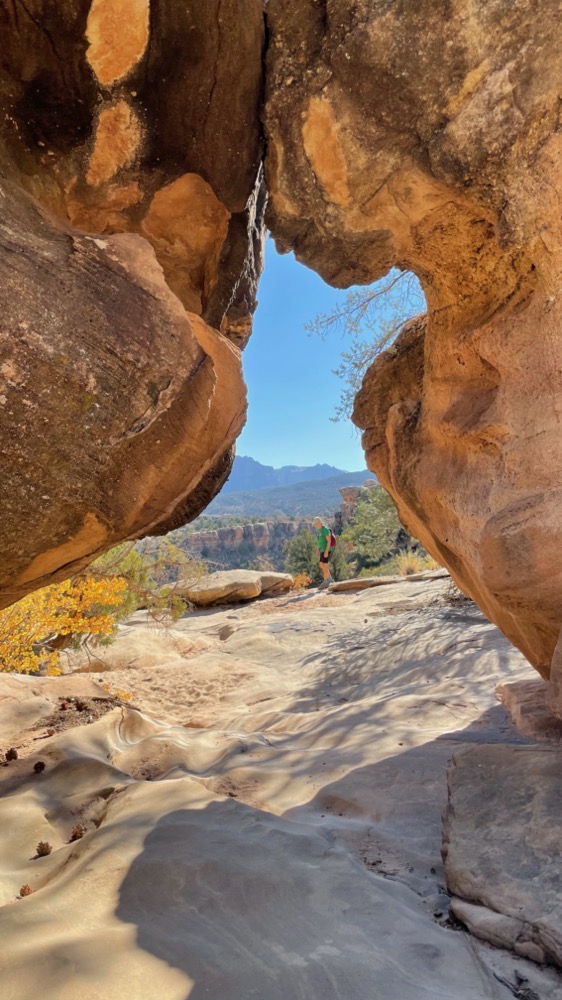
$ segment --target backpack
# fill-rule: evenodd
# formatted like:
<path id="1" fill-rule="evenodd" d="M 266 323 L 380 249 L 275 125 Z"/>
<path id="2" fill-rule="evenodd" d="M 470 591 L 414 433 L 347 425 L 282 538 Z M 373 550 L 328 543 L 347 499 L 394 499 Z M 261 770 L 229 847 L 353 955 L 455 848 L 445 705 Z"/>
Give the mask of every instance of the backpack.
<path id="1" fill-rule="evenodd" d="M 332 529 L 328 529 L 330 530 L 330 548 L 334 548 L 336 545 L 336 537 Z"/>

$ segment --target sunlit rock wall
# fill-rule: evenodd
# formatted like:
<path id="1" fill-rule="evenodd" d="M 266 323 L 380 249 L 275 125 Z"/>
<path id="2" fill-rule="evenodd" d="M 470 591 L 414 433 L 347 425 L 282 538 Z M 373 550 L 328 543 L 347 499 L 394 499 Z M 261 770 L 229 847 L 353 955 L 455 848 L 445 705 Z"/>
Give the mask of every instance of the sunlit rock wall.
<path id="1" fill-rule="evenodd" d="M 262 89 L 263 12 L 260 0 L 246 0 L 243 13 L 237 0 L 168 0 L 152 5 L 149 0 L 0 0 L 0 220 L 0 445 L 4 485 L 0 495 L 0 605 L 75 569 L 117 541 L 178 526 L 203 509 L 228 476 L 234 441 L 243 424 L 246 406 L 239 351 L 249 333 L 261 258 L 263 200 L 259 111 Z"/>
<path id="2" fill-rule="evenodd" d="M 415 271 L 424 287 L 428 316 L 408 326 L 398 343 L 367 374 L 353 417 L 363 431 L 368 464 L 397 502 L 405 524 L 546 677 L 562 622 L 562 440 L 559 416 L 562 404 L 562 356 L 560 282 L 562 147 L 559 116 L 562 79 L 559 3 L 545 0 L 539 11 L 531 0 L 497 0 L 484 4 L 469 0 L 421 0 L 391 3 L 386 0 L 270 0 L 266 99 L 268 219 L 278 243 L 337 286 L 374 281 L 394 266 Z"/>

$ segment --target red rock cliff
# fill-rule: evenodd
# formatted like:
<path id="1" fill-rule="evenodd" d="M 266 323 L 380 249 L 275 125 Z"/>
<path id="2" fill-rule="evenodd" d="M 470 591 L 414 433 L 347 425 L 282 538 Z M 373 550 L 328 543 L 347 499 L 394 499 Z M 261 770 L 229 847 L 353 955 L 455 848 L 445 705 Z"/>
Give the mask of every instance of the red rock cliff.
<path id="1" fill-rule="evenodd" d="M 0 283 L 2 335 L 0 444 L 5 475 L 0 502 L 0 582 L 3 602 L 77 567 L 117 541 L 176 526 L 198 513 L 223 481 L 245 406 L 238 351 L 248 334 L 260 258 L 263 8 L 258 1 L 218 0 L 79 0 L 48 4 L 43 0 L 0 0 L 3 49 L 0 65 L 1 168 Z M 562 622 L 560 430 L 562 355 L 560 295 L 562 148 L 559 114 L 562 72 L 559 6 L 556 0 L 499 0 L 480 5 L 468 0 L 268 0 L 265 110 L 268 219 L 277 241 L 336 286 L 371 282 L 395 266 L 413 270 L 421 280 L 429 309 L 369 371 L 355 408 L 370 466 L 397 501 L 403 521 L 546 677 Z"/>

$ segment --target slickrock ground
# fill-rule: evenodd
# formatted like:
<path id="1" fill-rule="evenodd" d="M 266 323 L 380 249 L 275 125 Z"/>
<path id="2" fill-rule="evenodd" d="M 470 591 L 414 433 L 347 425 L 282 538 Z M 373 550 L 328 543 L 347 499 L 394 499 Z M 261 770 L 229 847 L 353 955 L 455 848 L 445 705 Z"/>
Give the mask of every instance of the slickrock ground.
<path id="1" fill-rule="evenodd" d="M 188 1000 L 321 1000 L 538 1000 L 562 1000 L 561 973 L 476 940 L 450 924 L 441 849 L 441 814 L 447 803 L 447 763 L 462 748 L 533 752 L 533 738 L 519 734 L 493 693 L 494 683 L 528 682 L 532 669 L 472 604 L 449 605 L 444 599 L 447 584 L 440 580 L 397 584 L 353 594 L 284 595 L 241 607 L 195 612 L 166 632 L 136 615 L 106 655 L 115 669 L 101 673 L 71 674 L 55 679 L 0 677 L 1 749 L 18 748 L 19 759 L 1 768 L 0 822 L 5 833 L 0 850 L 0 972 L 3 996 L 18 1000 L 40 995 L 43 1000 Z M 486 828 L 474 829 L 470 864 L 482 855 L 477 846 L 500 834 L 502 779 L 497 779 L 498 811 L 489 810 Z M 131 692 L 129 707 L 113 702 L 99 681 Z M 33 859 L 41 839 L 54 847 L 49 857 Z M 68 844 L 73 825 L 86 825 L 85 838 Z M 559 753 L 557 742 L 540 743 L 539 752 Z M 34 890 L 29 897 L 15 899 L 23 884 Z M 47 766 L 39 775 L 32 768 L 39 759 Z M 61 711 L 59 698 L 77 697 Z M 69 717 L 85 725 L 66 728 Z"/>

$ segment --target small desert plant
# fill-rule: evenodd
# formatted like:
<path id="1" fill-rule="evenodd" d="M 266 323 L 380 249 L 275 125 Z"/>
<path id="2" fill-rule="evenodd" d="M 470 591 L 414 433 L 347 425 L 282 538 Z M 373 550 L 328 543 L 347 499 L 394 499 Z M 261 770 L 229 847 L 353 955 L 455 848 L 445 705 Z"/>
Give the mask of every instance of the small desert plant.
<path id="1" fill-rule="evenodd" d="M 7 750 L 5 755 L 6 761 L 10 761 L 18 759 L 18 751 L 14 748 L 13 747 Z"/>
<path id="2" fill-rule="evenodd" d="M 294 578 L 292 583 L 291 590 L 302 590 L 307 588 L 312 583 L 312 579 L 306 572 L 302 572 L 297 574 Z"/>
<path id="3" fill-rule="evenodd" d="M 74 842 L 80 839 L 85 835 L 86 831 L 86 827 L 82 824 L 76 824 L 72 829 L 70 837 L 70 842 Z"/>
<path id="4" fill-rule="evenodd" d="M 44 762 L 42 761 L 37 761 L 35 764 L 33 769 L 35 773 L 40 773 L 44 771 L 46 766 Z"/>
<path id="5" fill-rule="evenodd" d="M 438 568 L 438 564 L 428 555 L 422 556 L 416 552 L 412 551 L 407 551 L 396 556 L 394 561 L 397 572 L 401 575 L 406 576 L 421 572 Z"/>
<path id="6" fill-rule="evenodd" d="M 36 850 L 36 857 L 44 857 L 49 855 L 52 851 L 52 847 L 49 843 L 44 841 L 40 841 L 37 845 Z"/>
<path id="7" fill-rule="evenodd" d="M 465 604 L 472 604 L 474 603 L 471 598 L 462 592 L 452 579 L 450 580 L 445 593 L 445 602 L 453 606 Z"/>
<path id="8" fill-rule="evenodd" d="M 33 891 L 31 887 L 29 885 L 25 884 L 20 888 L 19 892 L 19 896 L 22 898 L 31 895 Z"/>
<path id="9" fill-rule="evenodd" d="M 127 691 L 123 689 L 113 689 L 109 684 L 105 683 L 102 686 L 105 691 L 113 697 L 119 700 L 124 701 L 130 701 L 133 697 L 132 693 Z"/>
<path id="10" fill-rule="evenodd" d="M 423 569 L 423 562 L 417 554 L 413 552 L 405 552 L 396 556 L 394 562 L 397 573 L 403 576 L 412 575 L 419 572 Z"/>

